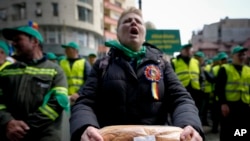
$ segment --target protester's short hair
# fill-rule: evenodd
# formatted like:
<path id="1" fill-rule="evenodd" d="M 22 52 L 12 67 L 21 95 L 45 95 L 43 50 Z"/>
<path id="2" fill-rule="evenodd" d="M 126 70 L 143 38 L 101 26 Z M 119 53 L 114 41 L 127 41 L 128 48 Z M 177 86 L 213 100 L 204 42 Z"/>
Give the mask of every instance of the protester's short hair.
<path id="1" fill-rule="evenodd" d="M 133 13 L 139 15 L 141 17 L 143 17 L 142 14 L 141 10 L 140 10 L 135 7 L 129 7 L 129 8 L 122 12 L 121 16 L 119 17 L 117 27 L 119 26 L 122 18 L 126 15 L 130 13 Z"/>
<path id="2" fill-rule="evenodd" d="M 93 53 L 92 53 L 87 56 L 89 57 L 97 57 L 97 55 Z"/>

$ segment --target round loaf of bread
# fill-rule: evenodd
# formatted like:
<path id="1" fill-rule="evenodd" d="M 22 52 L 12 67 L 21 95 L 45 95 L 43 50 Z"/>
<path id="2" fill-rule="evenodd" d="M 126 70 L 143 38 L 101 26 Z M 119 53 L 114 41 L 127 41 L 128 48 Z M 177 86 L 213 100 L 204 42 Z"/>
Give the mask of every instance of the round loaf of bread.
<path id="1" fill-rule="evenodd" d="M 182 128 L 170 126 L 159 126 L 131 125 L 118 125 L 114 126 L 108 126 L 101 129 L 100 128 L 100 133 L 105 141 L 179 141 L 180 139 L 180 135 L 183 130 Z"/>

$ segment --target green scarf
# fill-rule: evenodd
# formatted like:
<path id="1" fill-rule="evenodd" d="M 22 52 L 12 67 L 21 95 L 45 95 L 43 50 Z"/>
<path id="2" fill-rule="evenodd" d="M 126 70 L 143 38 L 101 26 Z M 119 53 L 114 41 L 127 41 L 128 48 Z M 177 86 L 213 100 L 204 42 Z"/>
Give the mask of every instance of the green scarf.
<path id="1" fill-rule="evenodd" d="M 68 113 L 70 112 L 70 108 L 69 104 L 70 106 L 69 102 L 68 97 L 62 94 L 57 94 L 55 90 L 51 90 L 45 95 L 42 106 L 45 106 L 48 102 L 52 94 L 54 94 L 56 99 L 57 99 L 58 102 L 61 107 Z"/>
<path id="2" fill-rule="evenodd" d="M 139 64 L 144 56 L 145 56 L 146 52 L 146 48 L 147 47 L 143 46 L 139 49 L 141 50 L 137 52 L 131 50 L 118 42 L 119 41 L 113 40 L 111 41 L 107 41 L 105 42 L 105 46 L 118 49 L 122 51 L 123 51 L 124 54 L 132 59 L 137 59 L 137 64 Z"/>

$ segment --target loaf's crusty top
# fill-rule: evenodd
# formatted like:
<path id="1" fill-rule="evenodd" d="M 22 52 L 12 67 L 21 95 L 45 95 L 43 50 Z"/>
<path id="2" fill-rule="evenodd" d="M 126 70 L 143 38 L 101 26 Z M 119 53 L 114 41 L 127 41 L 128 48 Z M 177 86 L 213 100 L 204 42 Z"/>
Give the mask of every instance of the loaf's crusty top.
<path id="1" fill-rule="evenodd" d="M 154 126 L 136 125 L 118 125 L 114 126 L 108 126 L 101 129 L 100 128 L 100 132 L 105 141 L 133 141 L 134 137 L 140 137 L 153 135 L 155 137 L 155 141 L 179 141 L 180 139 L 180 135 L 183 130 L 182 128 L 170 126 Z"/>

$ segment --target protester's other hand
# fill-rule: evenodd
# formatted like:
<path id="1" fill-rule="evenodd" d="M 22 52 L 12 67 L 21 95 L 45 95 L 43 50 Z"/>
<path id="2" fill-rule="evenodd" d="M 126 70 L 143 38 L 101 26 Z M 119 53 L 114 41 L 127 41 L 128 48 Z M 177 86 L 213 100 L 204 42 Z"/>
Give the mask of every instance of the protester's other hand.
<path id="1" fill-rule="evenodd" d="M 186 126 L 180 136 L 180 141 L 201 141 L 203 140 L 199 133 L 192 127 L 190 126 Z"/>
<path id="2" fill-rule="evenodd" d="M 11 141 L 20 141 L 23 137 L 24 139 L 25 134 L 27 134 L 27 132 L 30 128 L 24 121 L 18 120 L 12 120 L 8 122 L 6 128 L 6 137 Z"/>
<path id="3" fill-rule="evenodd" d="M 101 135 L 100 134 L 98 129 L 94 127 L 90 126 L 89 127 L 88 126 L 84 132 L 81 137 L 81 141 L 104 141 Z"/>
<path id="4" fill-rule="evenodd" d="M 79 96 L 79 94 L 77 93 L 70 95 L 70 101 L 71 105 L 75 103 L 75 102 Z"/>
<path id="5" fill-rule="evenodd" d="M 222 104 L 221 106 L 221 110 L 222 114 L 224 117 L 228 116 L 228 115 L 230 111 L 230 110 L 227 104 Z"/>

